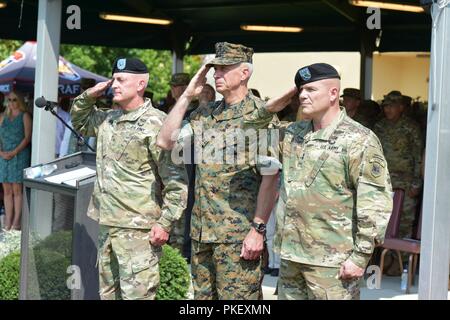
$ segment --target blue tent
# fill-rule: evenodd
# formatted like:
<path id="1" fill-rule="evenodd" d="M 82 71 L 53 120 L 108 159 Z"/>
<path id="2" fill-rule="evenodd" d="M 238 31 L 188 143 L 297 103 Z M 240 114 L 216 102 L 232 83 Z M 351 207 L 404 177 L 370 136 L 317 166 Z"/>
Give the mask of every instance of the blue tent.
<path id="1" fill-rule="evenodd" d="M 27 41 L 24 45 L 14 52 L 11 56 L 0 62 L 0 92 L 8 93 L 14 89 L 24 92 L 28 92 L 33 93 L 34 91 L 36 56 L 37 43 L 33 41 Z M 59 59 L 59 83 L 58 87 L 60 96 L 76 96 L 81 93 L 80 83 L 82 78 L 92 78 L 99 82 L 108 80 L 108 79 L 83 69 L 69 62 L 60 56 Z"/>

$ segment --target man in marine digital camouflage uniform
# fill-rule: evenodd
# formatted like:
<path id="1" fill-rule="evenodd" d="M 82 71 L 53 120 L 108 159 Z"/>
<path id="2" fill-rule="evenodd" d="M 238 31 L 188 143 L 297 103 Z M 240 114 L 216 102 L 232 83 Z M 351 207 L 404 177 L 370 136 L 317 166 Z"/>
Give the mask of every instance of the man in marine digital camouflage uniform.
<path id="1" fill-rule="evenodd" d="M 154 299 L 159 285 L 159 260 L 162 252 L 161 247 L 167 240 L 171 229 L 177 219 L 181 216 L 186 200 L 185 168 L 173 164 L 169 154 L 156 146 L 156 137 L 166 116 L 164 113 L 152 107 L 150 100 L 143 97 L 149 78 L 148 70 L 142 61 L 134 58 L 120 58 L 114 63 L 112 80 L 99 83 L 83 93 L 75 99 L 71 112 L 73 127 L 86 136 L 97 136 L 97 178 L 88 215 L 99 222 L 98 252 L 100 295 L 101 299 Z M 114 96 L 113 101 L 122 107 L 118 110 L 99 110 L 94 103 L 106 90 L 110 85 L 113 90 Z M 164 186 L 163 199 L 156 197 L 160 193 L 161 181 Z"/>
<path id="2" fill-rule="evenodd" d="M 288 104 L 293 95 L 299 94 L 301 111 L 308 120 L 292 123 L 285 128 L 282 142 L 282 183 L 277 211 L 277 231 L 275 243 L 282 258 L 278 291 L 279 299 L 359 299 L 359 283 L 377 242 L 383 239 L 392 208 L 392 190 L 387 166 L 380 143 L 374 133 L 347 116 L 345 110 L 339 108 L 340 76 L 334 67 L 324 63 L 308 65 L 298 70 L 295 77 L 296 86 L 280 97 L 271 99 L 263 109 L 257 110 L 245 126 L 263 127 L 270 121 L 272 113 L 277 112 Z"/>
<path id="3" fill-rule="evenodd" d="M 204 154 L 196 164 L 195 181 L 195 200 L 191 222 L 192 252 L 192 270 L 195 299 L 260 299 L 262 275 L 261 269 L 265 227 L 275 200 L 265 195 L 275 192 L 277 185 L 277 169 L 273 172 L 266 171 L 263 162 L 252 162 L 248 160 L 248 150 L 242 153 L 235 141 L 239 139 L 244 119 L 255 111 L 263 107 L 264 101 L 250 93 L 247 86 L 253 68 L 252 61 L 253 49 L 237 44 L 222 42 L 216 44 L 216 57 L 197 72 L 167 118 L 158 136 L 158 145 L 168 150 L 176 147 L 177 135 L 182 144 L 190 143 L 188 138 L 193 137 L 195 144 L 195 155 Z M 206 82 L 205 76 L 211 66 L 216 70 L 214 75 L 216 90 L 224 96 L 223 100 L 203 105 L 194 110 L 187 121 L 182 121 L 186 111 L 192 100 L 200 94 Z M 217 158 L 205 156 L 212 148 Z M 239 163 L 236 158 L 245 155 L 245 161 Z M 224 156 L 231 156 L 232 162 L 223 161 Z M 181 127 L 181 134 L 176 133 Z"/>
<path id="4" fill-rule="evenodd" d="M 421 132 L 418 124 L 404 114 L 403 96 L 397 91 L 392 91 L 383 99 L 382 106 L 386 117 L 376 123 L 373 130 L 380 140 L 390 170 L 390 174 L 393 188 L 401 188 L 405 190 L 405 196 L 403 204 L 403 210 L 401 214 L 399 235 L 402 237 L 411 237 L 413 223 L 415 219 L 417 199 L 420 194 L 422 183 L 421 172 L 423 149 L 423 141 Z"/>

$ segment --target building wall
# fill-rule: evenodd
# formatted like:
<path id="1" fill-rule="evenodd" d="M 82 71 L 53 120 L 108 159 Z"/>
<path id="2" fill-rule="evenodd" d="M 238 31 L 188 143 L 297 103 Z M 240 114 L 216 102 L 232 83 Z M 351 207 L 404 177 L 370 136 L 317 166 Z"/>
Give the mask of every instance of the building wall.
<path id="1" fill-rule="evenodd" d="M 392 90 L 399 90 L 404 94 L 415 98 L 420 97 L 420 100 L 428 100 L 428 86 L 430 59 L 428 55 L 420 55 L 416 53 L 381 53 L 374 54 L 373 77 L 373 96 L 377 99 L 382 99 L 385 94 Z"/>
<path id="2" fill-rule="evenodd" d="M 249 83 L 249 87 L 258 89 L 263 98 L 278 96 L 294 85 L 294 75 L 299 68 L 306 65 L 319 62 L 326 62 L 337 68 L 341 75 L 342 81 L 342 89 L 348 87 L 360 88 L 360 52 L 308 52 L 306 53 L 255 53 L 253 57 L 254 71 Z M 385 94 L 392 90 L 399 90 L 406 95 L 423 100 L 428 100 L 428 83 L 430 59 L 427 54 L 407 53 L 375 53 L 373 61 L 373 84 L 372 99 L 381 100 Z M 208 83 L 214 86 L 213 71 L 208 72 Z M 211 60 L 215 55 L 209 55 L 205 57 L 205 61 Z M 217 95 L 217 99 L 221 99 L 221 95 Z"/>
<path id="3" fill-rule="evenodd" d="M 273 97 L 281 94 L 294 85 L 294 80 L 295 72 L 301 67 L 310 64 L 320 62 L 325 62 L 331 64 L 341 73 L 342 83 L 343 87 L 354 87 L 359 88 L 359 82 L 360 72 L 359 68 L 360 54 L 356 52 L 329 52 L 319 53 L 309 52 L 307 53 L 256 53 L 253 58 L 254 68 L 254 72 L 249 83 L 249 88 L 257 88 L 263 97 Z"/>

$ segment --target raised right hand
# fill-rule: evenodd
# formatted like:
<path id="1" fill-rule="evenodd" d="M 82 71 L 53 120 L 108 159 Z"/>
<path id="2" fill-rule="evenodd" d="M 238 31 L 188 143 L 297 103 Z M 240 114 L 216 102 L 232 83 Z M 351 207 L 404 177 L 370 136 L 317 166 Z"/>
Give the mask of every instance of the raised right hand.
<path id="1" fill-rule="evenodd" d="M 268 111 L 274 113 L 274 112 L 278 112 L 285 108 L 286 106 L 290 104 L 292 99 L 294 95 L 298 94 L 298 90 L 296 86 L 293 86 L 288 90 L 280 96 L 271 99 L 267 101 L 266 106 L 265 106 Z"/>
<path id="2" fill-rule="evenodd" d="M 197 72 L 191 80 L 188 86 L 184 92 L 183 95 L 185 95 L 191 98 L 196 97 L 201 93 L 206 82 L 206 75 L 208 72 L 210 68 L 210 66 L 203 65 Z"/>
<path id="3" fill-rule="evenodd" d="M 92 98 L 97 98 L 103 95 L 103 94 L 109 87 L 112 84 L 113 80 L 114 79 L 110 79 L 110 80 L 102 82 L 97 83 L 95 86 L 90 88 L 86 90 L 88 96 Z"/>

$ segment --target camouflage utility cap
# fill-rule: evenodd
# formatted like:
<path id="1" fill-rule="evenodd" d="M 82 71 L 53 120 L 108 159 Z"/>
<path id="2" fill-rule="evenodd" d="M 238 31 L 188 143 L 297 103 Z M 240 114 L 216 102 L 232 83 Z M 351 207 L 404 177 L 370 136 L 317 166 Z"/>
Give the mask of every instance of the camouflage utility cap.
<path id="1" fill-rule="evenodd" d="M 207 64 L 207 66 L 218 65 L 232 65 L 243 62 L 252 63 L 252 56 L 254 52 L 252 48 L 246 47 L 240 44 L 235 44 L 224 42 L 220 42 L 215 44 L 216 55 L 214 59 Z"/>
<path id="2" fill-rule="evenodd" d="M 403 101 L 403 96 L 400 91 L 392 91 L 385 95 L 383 100 L 382 102 L 382 106 L 392 104 L 401 104 Z"/>
<path id="3" fill-rule="evenodd" d="M 181 86 L 188 85 L 190 81 L 190 79 L 189 74 L 185 73 L 176 73 L 172 75 L 170 83 L 173 86 Z"/>
<path id="4" fill-rule="evenodd" d="M 350 97 L 361 100 L 361 94 L 359 89 L 353 88 L 345 88 L 343 91 L 343 95 L 342 93 L 341 97 Z"/>
<path id="5" fill-rule="evenodd" d="M 407 106 L 411 105 L 413 99 L 412 98 L 412 97 L 404 95 L 402 95 L 403 103 Z"/>

